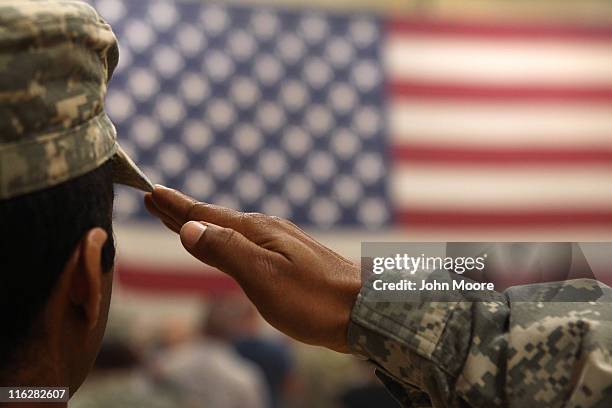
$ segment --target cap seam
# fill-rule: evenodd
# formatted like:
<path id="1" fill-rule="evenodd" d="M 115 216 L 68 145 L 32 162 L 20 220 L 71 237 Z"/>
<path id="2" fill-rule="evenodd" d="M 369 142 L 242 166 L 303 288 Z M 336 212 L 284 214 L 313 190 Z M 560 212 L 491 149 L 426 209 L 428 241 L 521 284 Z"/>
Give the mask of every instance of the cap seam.
<path id="1" fill-rule="evenodd" d="M 103 119 L 106 115 L 104 109 L 97 114 L 89 119 L 78 124 L 77 126 L 67 129 L 55 131 L 40 135 L 36 133 L 30 133 L 23 136 L 24 140 L 13 141 L 9 143 L 0 143 L 0 155 L 7 151 L 8 151 L 17 147 L 33 144 L 41 144 L 41 142 L 45 142 L 51 141 L 56 138 L 60 138 L 65 137 L 67 133 L 74 132 L 78 132 L 83 127 L 87 126 L 93 121 Z"/>
<path id="2" fill-rule="evenodd" d="M 98 167 L 116 153 L 117 147 L 116 133 L 111 121 L 103 111 L 102 113 L 91 118 L 77 127 L 66 130 L 62 132 L 55 132 L 51 135 L 45 135 L 43 139 L 35 137 L 23 142 L 13 142 L 0 148 L 0 199 L 7 199 L 48 188 L 77 177 Z M 51 182 L 42 178 L 34 182 L 26 183 L 21 183 L 18 188 L 11 190 L 8 186 L 8 180 L 6 180 L 3 169 L 5 161 L 2 157 L 12 152 L 20 150 L 26 150 L 34 145 L 45 145 L 63 139 L 75 136 L 83 131 L 85 126 L 94 126 L 103 132 L 102 138 L 109 142 L 104 144 L 108 146 L 99 156 L 90 160 L 85 160 L 79 165 L 75 167 L 71 167 L 69 171 L 63 173 Z M 91 124 L 96 121 L 106 121 L 111 127 L 101 126 L 97 124 Z"/>

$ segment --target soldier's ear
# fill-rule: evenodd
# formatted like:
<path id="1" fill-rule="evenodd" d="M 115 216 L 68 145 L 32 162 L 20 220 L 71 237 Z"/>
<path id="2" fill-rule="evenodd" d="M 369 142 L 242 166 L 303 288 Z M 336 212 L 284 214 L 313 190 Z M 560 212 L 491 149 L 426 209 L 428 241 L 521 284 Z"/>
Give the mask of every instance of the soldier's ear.
<path id="1" fill-rule="evenodd" d="M 71 271 L 63 271 L 69 274 L 69 297 L 73 307 L 80 309 L 88 329 L 93 330 L 96 326 L 100 317 L 102 300 L 102 278 L 103 272 L 101 264 L 102 250 L 109 235 L 101 228 L 96 227 L 88 231 L 84 236 L 71 258 L 72 265 L 67 264 L 66 267 L 72 267 Z"/>

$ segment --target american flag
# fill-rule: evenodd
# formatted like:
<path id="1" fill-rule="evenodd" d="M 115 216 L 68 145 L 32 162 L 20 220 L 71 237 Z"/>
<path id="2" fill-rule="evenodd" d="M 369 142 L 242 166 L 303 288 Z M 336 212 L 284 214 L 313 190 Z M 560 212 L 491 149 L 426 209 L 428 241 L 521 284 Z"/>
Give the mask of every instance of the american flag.
<path id="1" fill-rule="evenodd" d="M 122 145 L 155 182 L 179 189 L 198 199 L 246 211 L 256 211 L 288 218 L 313 232 L 321 241 L 357 260 L 361 240 L 512 240 L 606 240 L 612 236 L 612 26 L 529 24 L 387 16 L 309 8 L 176 1 L 100 0 L 91 2 L 112 25 L 120 41 L 120 63 L 109 89 L 105 107 L 116 125 Z M 144 210 L 139 193 L 119 187 L 116 202 L 121 278 L 127 286 L 155 289 L 200 290 L 226 286 L 227 280 L 214 272 L 205 273 L 183 253 L 173 236 L 158 227 Z"/>

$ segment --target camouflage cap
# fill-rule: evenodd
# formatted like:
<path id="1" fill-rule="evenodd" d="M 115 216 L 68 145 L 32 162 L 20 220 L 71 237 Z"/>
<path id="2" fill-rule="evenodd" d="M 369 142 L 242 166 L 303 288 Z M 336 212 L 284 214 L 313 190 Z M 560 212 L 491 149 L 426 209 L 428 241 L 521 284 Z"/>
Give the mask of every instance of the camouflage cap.
<path id="1" fill-rule="evenodd" d="M 5 199 L 47 188 L 94 170 L 109 159 L 113 160 L 114 181 L 149 192 L 154 187 L 118 145 L 116 131 L 103 107 L 108 82 L 118 61 L 118 44 L 111 28 L 93 8 L 81 1 L 69 0 L 1 0 L 0 5 L 0 199 Z"/>

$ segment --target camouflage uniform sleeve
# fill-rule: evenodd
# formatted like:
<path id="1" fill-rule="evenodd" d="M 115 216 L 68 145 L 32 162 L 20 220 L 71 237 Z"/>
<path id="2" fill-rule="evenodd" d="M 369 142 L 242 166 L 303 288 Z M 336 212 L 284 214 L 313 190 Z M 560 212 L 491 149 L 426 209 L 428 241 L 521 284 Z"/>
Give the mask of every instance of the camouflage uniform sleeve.
<path id="1" fill-rule="evenodd" d="M 538 284 L 514 287 L 503 293 L 489 293 L 486 301 L 438 302 L 376 302 L 371 280 L 366 282 L 353 308 L 348 338 L 353 353 L 367 358 L 377 366 L 377 374 L 388 388 L 405 407 L 517 407 L 608 407 L 612 405 L 612 289 L 596 281 L 583 279 L 559 283 Z M 436 272 L 438 280 L 444 279 L 445 272 Z M 547 301 L 523 301 L 528 298 Z M 572 299 L 584 300 L 575 303 Z"/>

